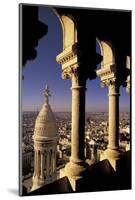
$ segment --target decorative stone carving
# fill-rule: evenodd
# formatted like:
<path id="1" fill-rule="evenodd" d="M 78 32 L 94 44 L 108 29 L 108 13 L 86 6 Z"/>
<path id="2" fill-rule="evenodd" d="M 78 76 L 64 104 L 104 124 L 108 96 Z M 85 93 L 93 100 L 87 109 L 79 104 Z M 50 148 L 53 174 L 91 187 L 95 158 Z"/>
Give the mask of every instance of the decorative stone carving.
<path id="1" fill-rule="evenodd" d="M 56 57 L 57 62 L 61 64 L 62 66 L 62 78 L 65 79 L 70 79 L 74 78 L 74 81 L 75 79 L 77 83 L 79 80 L 79 76 L 83 77 L 80 79 L 87 79 L 85 78 L 89 75 L 86 76 L 85 71 L 83 66 L 83 70 L 82 71 L 82 66 L 80 64 L 80 59 L 79 61 L 81 54 L 81 52 L 79 48 L 78 49 L 78 45 L 77 43 L 68 47 L 61 53 Z M 85 75 L 86 77 L 84 77 Z"/>
<path id="2" fill-rule="evenodd" d="M 65 79 L 71 79 L 72 77 L 72 72 L 73 74 L 72 69 L 73 68 L 68 67 L 62 71 L 62 78 Z"/>
<path id="3" fill-rule="evenodd" d="M 74 44 L 67 47 L 67 48 L 63 50 L 63 52 L 59 54 L 56 58 L 56 61 L 62 65 L 62 69 L 65 69 L 66 67 L 73 66 L 78 62 L 78 58 L 79 52 L 77 48 L 77 44 Z"/>
<path id="4" fill-rule="evenodd" d="M 116 78 L 116 75 L 117 69 L 116 65 L 109 65 L 105 67 L 97 70 L 96 72 L 97 76 L 98 76 L 102 79 L 101 80 L 103 83 L 111 79 L 112 80 Z"/>

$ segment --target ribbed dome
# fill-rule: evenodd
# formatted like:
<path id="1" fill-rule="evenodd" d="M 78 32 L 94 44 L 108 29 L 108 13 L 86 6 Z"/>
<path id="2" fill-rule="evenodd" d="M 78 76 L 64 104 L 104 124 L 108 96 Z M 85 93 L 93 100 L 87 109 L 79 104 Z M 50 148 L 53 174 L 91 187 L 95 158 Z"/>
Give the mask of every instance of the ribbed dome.
<path id="1" fill-rule="evenodd" d="M 45 94 L 46 98 L 46 102 L 45 103 L 42 107 L 42 108 L 37 117 L 35 124 L 34 137 L 36 136 L 37 137 L 56 137 L 56 122 L 55 117 L 48 102 L 48 96 L 50 96 L 49 93 L 48 87 L 46 87 Z"/>

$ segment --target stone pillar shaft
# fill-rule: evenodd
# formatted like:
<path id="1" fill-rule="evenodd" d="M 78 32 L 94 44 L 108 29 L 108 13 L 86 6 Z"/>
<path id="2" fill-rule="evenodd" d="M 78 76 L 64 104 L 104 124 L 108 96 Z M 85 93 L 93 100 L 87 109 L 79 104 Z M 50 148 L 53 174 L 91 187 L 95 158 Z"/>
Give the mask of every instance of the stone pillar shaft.
<path id="1" fill-rule="evenodd" d="M 109 88 L 109 95 L 108 93 L 109 99 L 109 135 L 108 148 L 111 149 L 115 150 L 119 148 L 119 88 L 114 84 L 115 85 L 110 85 Z"/>
<path id="2" fill-rule="evenodd" d="M 47 171 L 47 175 L 46 173 L 47 177 L 49 177 L 50 163 L 50 153 L 51 152 L 47 151 L 47 164 L 46 162 L 47 166 L 47 169 L 46 167 Z"/>
<path id="3" fill-rule="evenodd" d="M 34 155 L 35 155 L 34 158 L 34 176 L 38 175 L 37 174 L 36 164 L 37 162 L 37 154 L 35 150 Z"/>
<path id="4" fill-rule="evenodd" d="M 50 170 L 50 174 L 52 177 L 53 173 L 53 150 L 50 155 L 50 157 L 51 160 L 50 161 L 51 165 L 50 168 L 51 166 Z"/>
<path id="5" fill-rule="evenodd" d="M 54 174 L 55 169 L 54 165 L 55 157 L 54 159 L 55 155 L 55 151 L 53 149 L 52 158 L 52 170 Z"/>
<path id="6" fill-rule="evenodd" d="M 74 75 L 73 74 L 72 81 L 72 128 L 71 145 L 71 161 L 76 163 L 81 162 L 84 160 L 84 136 L 85 118 L 85 92 L 86 88 L 85 87 L 85 83 L 84 83 L 80 85 L 75 79 Z"/>
<path id="7" fill-rule="evenodd" d="M 44 155 L 42 151 L 41 154 L 41 178 L 44 179 Z"/>
<path id="8" fill-rule="evenodd" d="M 72 77 L 71 75 L 72 81 L 72 89 L 71 87 L 72 93 L 72 121 L 71 142 L 71 153 L 70 162 L 66 164 L 65 168 L 61 170 L 60 175 L 60 177 L 67 176 L 69 180 L 73 190 L 76 191 L 82 188 L 82 184 L 84 186 L 88 180 L 87 181 L 88 173 L 88 165 L 85 161 L 84 150 L 85 124 L 85 98 L 86 82 L 86 78 L 84 72 L 80 70 L 82 70 L 81 66 L 77 69 L 73 70 Z"/>
<path id="9" fill-rule="evenodd" d="M 121 157 L 121 154 L 119 150 L 119 99 L 120 93 L 119 95 L 119 90 L 121 83 L 121 81 L 118 72 L 118 67 L 116 64 L 112 64 L 104 67 L 98 70 L 97 69 L 97 74 L 100 78 L 101 76 L 102 86 L 108 86 L 109 93 L 108 91 L 109 100 L 108 98 L 109 103 L 108 110 L 109 108 L 108 115 L 109 127 L 108 131 L 109 133 L 108 140 L 108 144 L 107 148 L 103 154 L 101 156 L 101 160 L 106 159 L 108 159 L 110 163 L 115 171 L 118 170 L 120 157 Z M 108 57 L 108 49 L 106 49 L 106 57 Z M 113 54 L 112 49 L 110 49 L 110 52 L 112 52 L 112 56 Z M 114 60 L 113 56 L 112 58 Z"/>
<path id="10" fill-rule="evenodd" d="M 37 158 L 37 176 L 40 177 L 41 169 L 40 170 L 40 166 L 41 156 L 40 158 L 41 155 L 39 150 L 38 149 Z"/>

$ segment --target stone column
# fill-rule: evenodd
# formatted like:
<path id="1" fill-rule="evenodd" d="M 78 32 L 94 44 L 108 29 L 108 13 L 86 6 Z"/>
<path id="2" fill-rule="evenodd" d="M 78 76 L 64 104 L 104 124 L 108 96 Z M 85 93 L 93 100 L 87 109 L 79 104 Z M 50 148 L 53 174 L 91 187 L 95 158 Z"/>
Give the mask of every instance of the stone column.
<path id="1" fill-rule="evenodd" d="M 34 156 L 35 154 L 34 159 L 34 176 L 38 175 L 37 174 L 36 169 L 37 155 L 36 151 L 35 149 Z"/>
<path id="2" fill-rule="evenodd" d="M 108 159 L 115 171 L 118 169 L 118 165 L 120 156 L 119 147 L 119 95 L 120 79 L 118 75 L 118 74 L 117 66 L 114 64 L 100 68 L 102 69 L 97 70 L 97 75 L 101 78 L 102 84 L 102 86 L 107 86 L 108 88 L 109 94 L 108 92 L 109 100 L 109 109 L 108 114 L 109 128 L 108 133 L 109 131 L 108 141 L 108 145 L 107 149 L 101 156 L 101 160 L 106 159 Z M 109 54 L 106 54 L 106 58 L 107 56 Z M 107 51 L 108 53 L 108 48 Z"/>
<path id="3" fill-rule="evenodd" d="M 41 153 L 39 149 L 38 154 L 38 164 L 37 168 L 38 172 L 38 176 L 40 179 L 41 169 Z"/>
<path id="4" fill-rule="evenodd" d="M 43 181 L 44 179 L 44 155 L 42 151 L 41 154 L 41 173 L 40 177 Z"/>
<path id="5" fill-rule="evenodd" d="M 84 160 L 84 136 L 85 118 L 85 89 L 86 91 L 85 85 L 85 81 L 83 81 L 80 85 L 79 82 L 75 79 L 77 79 L 73 73 L 72 78 L 72 89 L 71 87 L 72 93 L 72 127 L 71 144 L 71 159 L 70 157 L 71 162 L 77 164 L 81 164 Z"/>
<path id="6" fill-rule="evenodd" d="M 37 157 L 36 161 L 37 159 L 36 166 L 36 173 L 38 178 L 39 176 L 39 151 L 37 149 Z"/>
<path id="7" fill-rule="evenodd" d="M 109 85 L 109 95 L 108 93 L 109 99 L 109 138 L 108 149 L 113 150 L 118 150 L 119 146 L 119 88 L 116 84 L 116 82 L 114 82 Z"/>
<path id="8" fill-rule="evenodd" d="M 47 171 L 46 173 L 47 167 L 47 154 L 45 149 L 44 156 L 44 167 L 45 179 L 46 177 Z"/>
<path id="9" fill-rule="evenodd" d="M 52 173 L 54 173 L 54 149 L 52 152 Z"/>
<path id="10" fill-rule="evenodd" d="M 52 178 L 53 175 L 53 150 L 51 150 L 50 155 L 50 174 Z"/>
<path id="11" fill-rule="evenodd" d="M 35 148 L 35 154 L 34 169 L 34 174 L 32 179 L 33 183 L 31 190 L 31 191 L 35 190 L 40 187 L 40 162 L 39 164 L 40 160 L 39 150 L 36 150 Z"/>
<path id="12" fill-rule="evenodd" d="M 70 161 L 66 166 L 64 170 L 60 172 L 60 176 L 66 176 L 68 177 L 74 191 L 79 191 L 81 187 L 80 182 L 84 187 L 84 183 L 86 183 L 86 175 L 88 171 L 87 170 L 88 165 L 86 164 L 84 160 L 85 158 L 84 154 L 84 150 L 85 124 L 85 97 L 86 83 L 86 79 L 84 75 L 80 70 L 81 69 L 72 69 L 72 73 L 70 74 L 72 83 L 72 89 L 71 87 L 72 93 L 72 122 L 71 141 L 71 154 Z"/>
<path id="13" fill-rule="evenodd" d="M 111 164 L 115 171 L 116 170 L 117 170 L 118 165 L 117 167 L 118 162 L 116 161 L 118 161 L 120 157 L 119 146 L 119 95 L 120 97 L 119 90 L 119 86 L 117 82 L 117 80 L 109 80 L 111 81 L 107 81 L 108 88 L 109 92 L 108 94 L 109 98 L 109 110 L 108 114 L 109 126 L 108 146 L 107 149 L 104 154 L 106 158 L 110 161 Z"/>
<path id="14" fill-rule="evenodd" d="M 48 179 L 49 175 L 50 165 L 50 154 L 48 150 L 47 153 L 47 160 L 46 158 L 47 162 L 47 169 L 46 167 L 47 172 L 46 175 Z"/>

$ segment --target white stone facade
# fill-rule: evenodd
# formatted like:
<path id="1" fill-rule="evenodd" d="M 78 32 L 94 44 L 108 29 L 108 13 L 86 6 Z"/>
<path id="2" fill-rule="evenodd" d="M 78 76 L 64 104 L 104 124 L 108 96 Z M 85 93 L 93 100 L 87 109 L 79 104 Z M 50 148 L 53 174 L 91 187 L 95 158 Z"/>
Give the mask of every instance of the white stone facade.
<path id="1" fill-rule="evenodd" d="M 34 168 L 33 181 L 32 190 L 34 190 L 42 186 L 52 182 L 57 179 L 56 178 L 56 156 L 57 146 L 56 127 L 56 123 L 54 115 L 49 104 L 48 96 L 49 98 L 49 91 L 47 86 L 45 91 L 46 101 L 42 107 L 41 111 L 40 111 L 35 123 L 35 128 L 33 137 L 34 143 L 34 149 L 35 153 L 34 158 Z"/>

